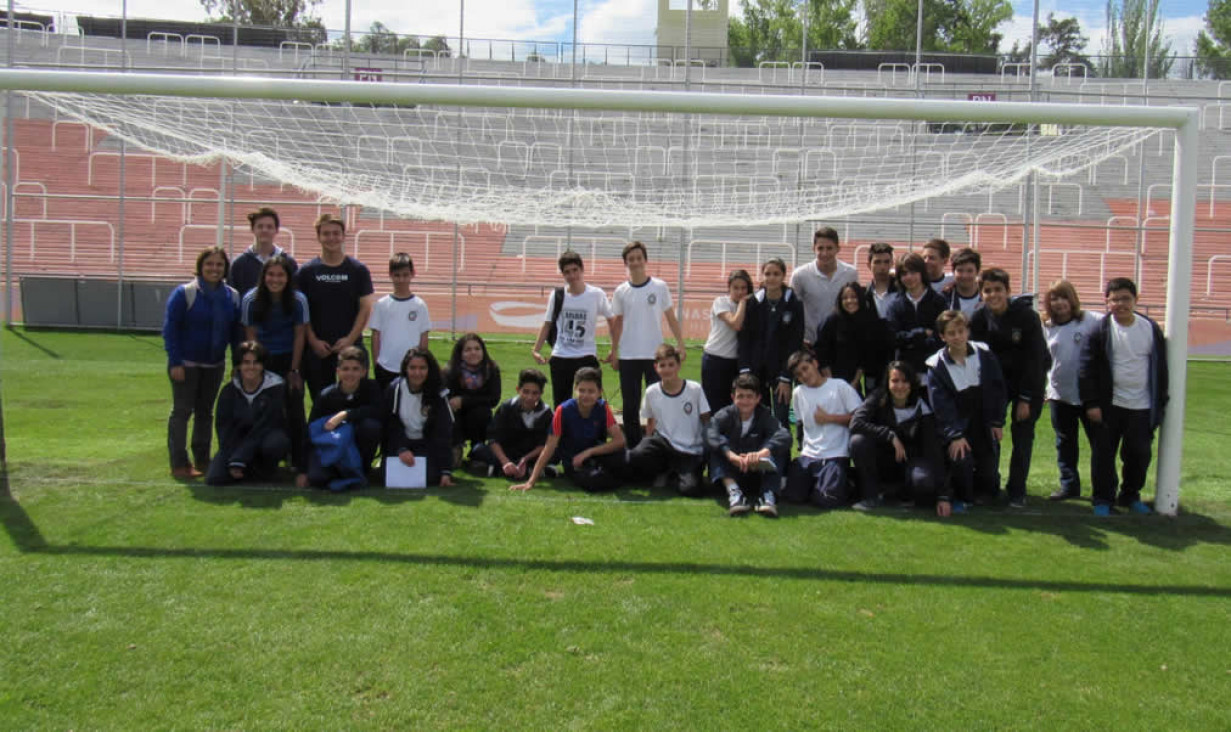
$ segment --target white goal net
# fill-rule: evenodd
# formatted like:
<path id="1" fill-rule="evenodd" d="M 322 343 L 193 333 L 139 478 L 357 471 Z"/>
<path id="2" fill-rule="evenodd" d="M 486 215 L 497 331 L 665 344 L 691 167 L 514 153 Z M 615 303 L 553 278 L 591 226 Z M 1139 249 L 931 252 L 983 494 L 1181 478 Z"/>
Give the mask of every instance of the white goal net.
<path id="1" fill-rule="evenodd" d="M 368 106 L 253 99 L 225 99 L 34 92 L 30 96 L 55 109 L 58 117 L 81 121 L 150 151 L 182 162 L 203 163 L 224 159 L 250 174 L 303 189 L 340 204 L 358 205 L 416 219 L 563 226 L 745 226 L 827 219 L 887 209 L 937 196 L 986 193 L 1018 184 L 1032 171 L 1051 178 L 1069 177 L 1138 144 L 1156 131 L 1149 128 L 764 116 L 687 115 L 674 113 L 436 106 Z"/>

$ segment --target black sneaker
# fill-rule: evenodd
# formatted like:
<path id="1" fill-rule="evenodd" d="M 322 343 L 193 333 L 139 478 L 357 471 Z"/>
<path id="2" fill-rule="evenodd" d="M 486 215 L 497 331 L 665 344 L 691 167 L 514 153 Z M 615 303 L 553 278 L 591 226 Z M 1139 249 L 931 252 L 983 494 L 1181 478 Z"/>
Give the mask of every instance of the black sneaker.
<path id="1" fill-rule="evenodd" d="M 742 494 L 731 495 L 729 504 L 728 515 L 733 517 L 743 515 L 748 513 L 753 509 Z"/>
<path id="2" fill-rule="evenodd" d="M 776 504 L 776 498 L 772 492 L 766 491 L 758 502 L 755 508 L 756 512 L 764 516 L 771 518 L 777 518 L 779 514 Z"/>
<path id="3" fill-rule="evenodd" d="M 542 474 L 544 477 L 553 479 L 558 477 L 560 473 L 559 469 L 554 465 L 548 464 L 544 469 Z"/>

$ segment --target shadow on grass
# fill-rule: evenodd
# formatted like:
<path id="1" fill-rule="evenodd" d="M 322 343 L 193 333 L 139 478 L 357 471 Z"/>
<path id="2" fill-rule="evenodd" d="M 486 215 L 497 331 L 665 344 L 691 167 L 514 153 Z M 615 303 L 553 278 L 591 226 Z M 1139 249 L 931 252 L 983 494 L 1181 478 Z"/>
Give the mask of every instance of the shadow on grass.
<path id="1" fill-rule="evenodd" d="M 32 331 L 28 328 L 17 328 L 10 325 L 6 330 L 13 336 L 39 351 L 50 358 L 58 360 L 64 359 L 61 354 L 43 345 L 31 337 Z"/>
<path id="2" fill-rule="evenodd" d="M 23 553 L 56 556 L 111 557 L 138 559 L 190 559 L 304 561 L 354 561 L 457 567 L 588 574 L 592 573 L 732 576 L 842 582 L 1081 592 L 1118 593 L 1148 596 L 1185 596 L 1231 598 L 1231 587 L 1173 584 L 1135 584 L 1006 578 L 982 576 L 831 570 L 818 567 L 765 567 L 695 562 L 646 562 L 482 557 L 406 552 L 287 550 L 232 548 L 167 548 L 163 547 L 50 545 L 10 490 L 7 471 L 0 471 L 0 521 L 13 544 Z M 1092 534 L 1113 530 L 1165 548 L 1177 549 L 1203 542 L 1231 544 L 1231 531 L 1205 515 L 1189 514 L 1173 521 L 1128 519 L 1119 525 L 1105 521 L 1068 520 L 1066 530 Z M 380 492 L 348 494 L 316 494 L 322 502 L 342 504 L 354 498 L 372 497 L 389 501 L 421 500 L 426 494 L 444 498 L 444 492 Z M 1006 513 L 995 517 L 1003 532 L 1009 528 L 1039 529 L 1037 517 L 1016 517 Z M 305 492 L 250 492 L 245 498 L 255 501 L 281 501 L 290 496 L 302 496 Z M 456 491 L 455 502 L 471 505 L 467 493 L 481 503 L 484 490 L 468 487 Z M 966 524 L 950 523 L 956 527 L 984 530 L 993 528 L 978 520 Z M 219 500 L 236 501 L 234 488 L 229 496 L 217 490 Z M 789 514 L 803 515 L 817 511 L 792 507 Z M 902 518 L 924 519 L 903 512 Z"/>

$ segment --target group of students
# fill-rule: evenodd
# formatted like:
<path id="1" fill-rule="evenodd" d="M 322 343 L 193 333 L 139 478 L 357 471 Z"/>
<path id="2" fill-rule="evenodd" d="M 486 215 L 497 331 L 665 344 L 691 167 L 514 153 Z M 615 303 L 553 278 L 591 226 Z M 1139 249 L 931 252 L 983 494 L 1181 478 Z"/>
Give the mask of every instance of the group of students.
<path id="1" fill-rule="evenodd" d="M 1078 423 L 1089 440 L 1095 514 L 1109 515 L 1115 503 L 1142 514 L 1151 510 L 1141 499 L 1153 436 L 1167 403 L 1167 357 L 1160 328 L 1135 309 L 1137 290 L 1131 279 L 1115 278 L 1106 284 L 1107 318 L 1083 310 L 1072 284 L 1060 280 L 1047 291 L 1042 321 L 1030 296 L 1010 297 L 1009 275 L 1001 269 L 982 270 L 979 252 L 965 248 L 953 256 L 940 238 L 896 259 L 889 243 L 872 244 L 868 254 L 869 284 L 859 285 L 856 268 L 840 260 L 837 232 L 825 226 L 814 233 L 814 260 L 789 273 L 782 259 L 763 263 L 759 289 L 744 269 L 729 274 L 727 293 L 714 299 L 698 384 L 679 376 L 687 351 L 666 283 L 647 274 L 648 250 L 634 241 L 621 252 L 629 275 L 611 297 L 585 281 L 582 258 L 568 251 L 557 260 L 564 284 L 552 291 L 530 355 L 549 368 L 554 410 L 543 401 L 548 377 L 536 368 L 519 372 L 516 396 L 502 402 L 500 370 L 477 333 L 459 338 L 444 369 L 426 347 L 430 321 L 426 304 L 411 292 L 414 264 L 404 253 L 389 260 L 393 293 L 375 302 L 369 271 L 343 252 L 345 223 L 327 214 L 315 224 L 322 255 L 301 268 L 273 243 L 280 224 L 276 212 L 264 207 L 249 216 L 255 243 L 232 264 L 217 246 L 200 253 L 194 280 L 175 289 L 168 303 L 164 332 L 174 397 L 167 438 L 173 475 L 222 483 L 270 476 L 283 457 L 296 469 L 298 485 L 341 489 L 365 485 L 375 455 L 409 465 L 425 459 L 428 484 L 451 485 L 469 442 L 469 462 L 480 474 L 508 477 L 522 491 L 559 471 L 584 490 L 607 490 L 632 481 L 672 486 L 683 495 L 724 494 L 731 516 L 754 511 L 776 517 L 778 499 L 867 510 L 889 499 L 930 507 L 943 516 L 1000 499 L 999 450 L 1007 415 L 1014 448 L 1003 498 L 1011 508 L 1024 506 L 1036 422 L 1046 400 L 1055 431 L 1061 477 L 1055 500 L 1080 496 Z M 625 407 L 621 425 L 603 397 L 603 375 L 595 335 L 602 316 L 613 341 L 605 361 L 617 370 Z M 233 347 L 234 376 L 217 397 L 218 453 L 210 460 L 210 411 L 224 374 L 226 347 Z M 372 329 L 373 380 L 362 340 L 365 326 Z M 195 416 L 191 461 L 186 446 L 188 417 Z M 304 417 L 304 388 L 313 396 L 311 415 Z M 1116 475 L 1116 450 L 1124 462 L 1122 480 Z M 664 319 L 676 345 L 663 342 Z"/>

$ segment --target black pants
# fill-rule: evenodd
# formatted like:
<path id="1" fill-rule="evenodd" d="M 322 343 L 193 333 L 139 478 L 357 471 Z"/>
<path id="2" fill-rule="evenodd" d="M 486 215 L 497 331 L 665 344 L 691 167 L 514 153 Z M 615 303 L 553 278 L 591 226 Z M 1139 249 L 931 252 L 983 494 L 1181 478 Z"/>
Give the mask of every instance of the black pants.
<path id="1" fill-rule="evenodd" d="M 1144 486 L 1151 461 L 1153 434 L 1149 410 L 1133 410 L 1112 406 L 1102 410 L 1103 422 L 1101 426 L 1096 426 L 1096 442 L 1094 451 L 1097 455 L 1092 466 L 1094 504 L 1110 504 L 1114 501 L 1124 506 L 1140 499 L 1140 493 Z M 1116 454 L 1118 450 L 1122 461 L 1122 476 L 1118 478 L 1116 470 Z M 1117 486 L 1119 490 L 1119 497 L 1117 502 Z"/>
<path id="2" fill-rule="evenodd" d="M 382 391 L 400 375 L 396 372 L 387 370 L 379 364 L 374 364 L 374 377 Z"/>
<path id="3" fill-rule="evenodd" d="M 943 469 L 933 456 L 911 453 L 911 448 L 907 445 L 907 461 L 897 463 L 893 446 L 863 434 L 851 435 L 850 451 L 857 475 L 862 500 L 877 500 L 882 493 L 889 493 L 890 489 L 902 500 L 912 500 L 919 506 L 930 505 L 934 503 L 943 478 Z"/>
<path id="4" fill-rule="evenodd" d="M 1079 468 L 1079 459 L 1080 453 L 1078 431 L 1079 422 L 1084 431 L 1091 449 L 1091 476 L 1096 475 L 1099 452 L 1095 449 L 1098 427 L 1089 420 L 1084 407 L 1054 400 L 1048 402 L 1050 410 L 1051 423 L 1055 434 L 1058 465 L 1060 474 L 1060 487 L 1067 493 L 1077 496 L 1081 494 L 1081 482 Z"/>
<path id="5" fill-rule="evenodd" d="M 456 446 L 464 445 L 468 440 L 473 448 L 483 444 L 486 440 L 488 426 L 491 420 L 491 410 L 481 404 L 477 406 L 463 407 L 454 414 L 454 424 L 452 444 Z"/>
<path id="6" fill-rule="evenodd" d="M 971 448 L 964 457 L 956 461 L 949 460 L 949 477 L 952 489 L 952 499 L 969 503 L 974 501 L 977 495 L 993 500 L 999 493 L 999 443 L 993 439 L 989 428 L 982 423 L 972 420 L 970 428 L 966 430 L 966 439 Z"/>
<path id="7" fill-rule="evenodd" d="M 619 359 L 619 377 L 623 408 L 622 415 L 623 426 L 627 447 L 635 448 L 642 438 L 640 415 L 643 381 L 646 388 L 660 380 L 655 368 L 653 359 Z"/>
<path id="8" fill-rule="evenodd" d="M 600 368 L 599 362 L 596 356 L 591 355 L 574 358 L 564 358 L 553 356 L 549 359 L 549 366 L 553 398 L 552 408 L 559 406 L 572 397 L 574 376 L 579 369 L 588 366 Z"/>
<path id="9" fill-rule="evenodd" d="M 776 393 L 779 381 L 776 375 L 761 375 L 762 385 L 762 404 L 769 408 L 781 425 L 789 430 L 791 429 L 790 416 L 790 398 L 789 393 L 786 402 L 779 402 Z M 716 412 L 711 403 L 711 410 Z"/>
<path id="10" fill-rule="evenodd" d="M 643 439 L 628 455 L 628 470 L 631 477 L 641 481 L 651 481 L 662 473 L 668 475 L 668 484 L 684 496 L 703 496 L 708 491 L 701 478 L 701 472 L 704 462 L 704 456 L 684 453 L 675 449 L 665 437 L 655 434 Z"/>
<path id="11" fill-rule="evenodd" d="M 1025 420 L 1017 421 L 1013 415 L 1020 400 L 1015 397 L 1009 400 L 1009 419 L 1012 447 L 1009 472 L 1006 489 L 1011 500 L 1025 497 L 1027 484 L 1032 456 L 1036 422 L 1041 415 L 1043 401 L 1041 396 L 1030 402 L 1031 415 Z"/>
<path id="12" fill-rule="evenodd" d="M 581 468 L 574 468 L 571 458 L 564 461 L 564 473 L 577 486 L 588 492 L 597 492 L 614 490 L 620 486 L 626 467 L 625 454 L 622 450 L 617 452 L 591 457 L 584 462 Z"/>
<path id="13" fill-rule="evenodd" d="M 337 354 L 331 354 L 324 358 L 318 357 L 311 347 L 307 345 L 303 355 L 301 365 L 307 388 L 314 401 L 324 389 L 336 382 Z M 353 344 L 366 352 L 363 340 L 359 339 Z"/>
<path id="14" fill-rule="evenodd" d="M 185 377 L 183 381 L 171 381 L 173 404 L 168 420 L 168 450 L 171 469 L 190 466 L 187 448 L 189 418 L 193 418 L 193 426 L 191 444 L 192 456 L 191 465 L 204 466 L 209 463 L 213 430 L 212 412 L 225 371 L 224 365 L 210 367 L 194 366 L 183 366 Z"/>
<path id="15" fill-rule="evenodd" d="M 848 478 L 849 459 L 845 457 L 825 459 L 801 457 L 792 462 L 786 482 L 786 489 L 783 496 L 784 500 L 795 503 L 809 503 L 823 509 L 839 508 L 851 502 L 851 493 Z"/>
<path id="16" fill-rule="evenodd" d="M 304 403 L 304 389 L 295 390 L 290 387 L 289 380 L 293 354 L 270 354 L 266 368 L 287 381 L 285 392 L 286 398 L 285 404 L 287 420 L 287 432 L 291 440 L 290 453 L 290 464 L 301 470 L 304 466 L 303 446 L 307 436 L 307 427 Z"/>
<path id="17" fill-rule="evenodd" d="M 280 429 L 273 429 L 262 436 L 259 442 L 244 450 L 242 455 L 228 450 L 220 449 L 211 462 L 206 478 L 207 484 L 219 486 L 238 482 L 229 472 L 233 462 L 241 462 L 245 478 L 268 479 L 275 477 L 278 464 L 285 457 L 292 446 L 293 442 L 286 432 Z"/>
<path id="18" fill-rule="evenodd" d="M 701 364 L 701 380 L 703 391 L 710 408 L 711 414 L 715 414 L 724 407 L 732 404 L 732 383 L 739 374 L 738 360 L 713 355 L 709 353 L 703 353 Z"/>

